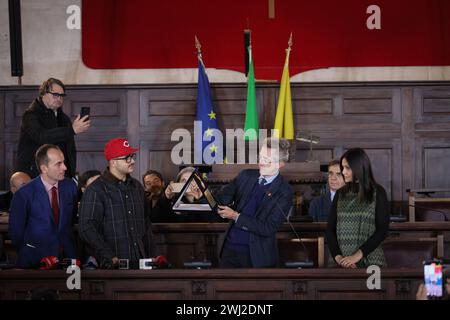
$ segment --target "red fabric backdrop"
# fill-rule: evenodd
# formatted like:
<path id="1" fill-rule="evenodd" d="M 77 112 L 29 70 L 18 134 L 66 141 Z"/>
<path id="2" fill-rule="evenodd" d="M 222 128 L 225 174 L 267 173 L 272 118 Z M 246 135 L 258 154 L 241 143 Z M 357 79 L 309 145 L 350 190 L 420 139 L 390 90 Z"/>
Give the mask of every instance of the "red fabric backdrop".
<path id="1" fill-rule="evenodd" d="M 248 18 L 252 32 L 252 44 L 256 78 L 261 79 L 280 79 L 288 38 L 292 30 L 294 42 L 290 66 L 291 75 L 307 70 L 328 67 L 381 66 L 430 66 L 450 64 L 450 0 L 347 0 L 343 1 L 329 0 L 275 0 L 275 19 L 268 19 L 269 0 L 229 0 L 225 1 L 209 0 L 82 0 L 82 59 L 89 68 L 104 69 L 141 68 L 197 68 L 194 34 L 201 41 L 204 60 L 207 67 L 244 71 L 243 31 L 246 27 Z M 374 3 L 381 8 L 381 30 L 370 30 L 366 27 L 367 7 Z"/>

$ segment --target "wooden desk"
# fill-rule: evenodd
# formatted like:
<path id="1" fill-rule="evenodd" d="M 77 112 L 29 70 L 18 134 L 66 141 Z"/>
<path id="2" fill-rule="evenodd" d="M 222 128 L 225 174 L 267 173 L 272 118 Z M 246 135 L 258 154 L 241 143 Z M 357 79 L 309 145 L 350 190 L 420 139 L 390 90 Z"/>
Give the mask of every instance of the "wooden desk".
<path id="1" fill-rule="evenodd" d="M 161 223 L 153 225 L 154 238 L 160 254 L 165 255 L 174 267 L 183 268 L 183 262 L 194 259 L 199 260 L 207 259 L 211 261 L 214 267 L 219 266 L 219 252 L 221 243 L 228 223 Z M 403 223 L 390 223 L 390 236 L 386 242 L 388 265 L 398 267 L 419 267 L 423 259 L 441 256 L 448 256 L 448 244 L 445 251 L 445 244 L 449 242 L 445 237 L 445 233 L 450 231 L 450 222 L 418 222 L 412 223 L 407 222 Z M 326 223 L 294 223 L 293 225 L 300 237 L 305 240 L 304 244 L 307 249 L 309 259 L 315 262 L 315 267 L 327 266 L 328 252 L 326 244 L 323 240 L 326 228 Z M 289 240 L 296 238 L 288 224 L 283 224 L 280 229 L 277 236 L 279 241 L 280 257 L 280 267 L 285 261 L 305 259 L 305 253 L 302 245 L 297 242 L 290 243 Z M 0 233 L 7 235 L 7 225 L 2 224 L 0 228 Z"/>
<path id="2" fill-rule="evenodd" d="M 195 233 L 204 232 L 221 233 L 225 231 L 228 224 L 226 223 L 153 223 L 153 231 L 155 234 L 168 232 L 175 233 Z M 427 222 L 413 222 L 390 223 L 390 231 L 422 231 L 439 232 L 450 231 L 450 222 L 435 222 L 429 221 Z M 292 223 L 297 232 L 325 232 L 326 228 L 326 222 L 311 222 L 309 223 Z M 8 231 L 8 225 L 0 222 L 0 233 L 6 234 Z M 288 232 L 291 230 L 289 225 L 285 222 L 280 228 L 279 232 Z"/>
<path id="3" fill-rule="evenodd" d="M 154 224 L 153 229 L 156 242 L 162 254 L 166 255 L 171 263 L 177 266 L 182 267 L 184 261 L 190 258 L 211 260 L 214 266 L 218 266 L 218 255 L 220 247 L 227 225 L 226 223 L 191 223 L 187 224 Z M 396 252 L 392 254 L 386 253 L 391 259 L 388 263 L 400 267 L 419 267 L 423 259 L 447 255 L 444 249 L 444 233 L 450 231 L 450 222 L 422 222 L 406 223 L 391 223 L 388 241 L 388 249 Z M 277 236 L 279 240 L 280 258 L 281 264 L 286 261 L 306 258 L 301 244 L 296 243 L 283 248 L 287 239 L 295 239 L 295 235 L 288 224 L 283 224 L 280 229 Z M 326 223 L 293 223 L 294 228 L 302 239 L 318 239 L 325 236 Z M 317 246 L 311 241 L 304 241 L 310 259 L 317 262 L 315 266 L 319 266 L 320 254 L 316 254 Z M 328 259 L 328 251 L 325 244 L 324 256 L 325 266 Z M 407 249 L 403 254 L 400 246 L 404 245 Z M 405 261 L 396 261 L 400 259 Z"/>
<path id="4" fill-rule="evenodd" d="M 302 270 L 280 269 L 238 269 L 231 269 L 189 270 L 172 270 L 81 270 L 81 290 L 69 290 L 66 286 L 67 274 L 62 270 L 45 271 L 35 270 L 6 270 L 0 272 L 0 299 L 26 299 L 35 288 L 46 288 L 58 290 L 61 299 L 111 299 L 115 300 L 124 299 L 134 300 L 145 299 L 201 300 L 205 299 L 228 300 L 277 300 L 292 299 L 296 300 L 307 299 L 414 299 L 419 284 L 423 278 L 422 269 L 381 269 L 381 290 L 368 290 L 366 281 L 370 275 L 364 270 L 328 269 L 308 269 Z"/>

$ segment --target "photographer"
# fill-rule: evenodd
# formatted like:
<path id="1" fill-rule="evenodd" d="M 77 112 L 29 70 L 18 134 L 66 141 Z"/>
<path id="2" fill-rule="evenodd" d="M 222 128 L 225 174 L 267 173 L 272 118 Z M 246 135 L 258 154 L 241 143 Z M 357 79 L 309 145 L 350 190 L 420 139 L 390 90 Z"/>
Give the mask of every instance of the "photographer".
<path id="1" fill-rule="evenodd" d="M 19 142 L 17 152 L 17 171 L 21 171 L 27 173 L 32 179 L 40 175 L 39 168 L 35 165 L 34 156 L 37 150 L 41 145 L 48 144 L 53 144 L 58 146 L 63 153 L 67 169 L 65 173 L 67 177 L 74 177 L 76 169 L 76 155 L 75 136 L 87 131 L 90 126 L 90 121 L 87 116 L 81 118 L 79 114 L 72 122 L 69 117 L 62 109 L 66 92 L 64 84 L 59 80 L 54 78 L 50 78 L 43 82 L 39 90 L 39 97 L 35 99 L 27 110 L 23 113 L 20 131 Z"/>

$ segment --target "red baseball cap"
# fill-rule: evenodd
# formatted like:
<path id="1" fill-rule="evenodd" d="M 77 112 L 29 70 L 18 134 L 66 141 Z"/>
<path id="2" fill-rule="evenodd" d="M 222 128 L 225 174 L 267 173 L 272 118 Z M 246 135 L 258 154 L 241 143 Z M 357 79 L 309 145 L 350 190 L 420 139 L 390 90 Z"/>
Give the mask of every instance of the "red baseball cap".
<path id="1" fill-rule="evenodd" d="M 130 154 L 135 152 L 139 150 L 139 148 L 132 148 L 129 144 L 128 140 L 123 138 L 115 138 L 108 141 L 108 142 L 105 146 L 104 152 L 106 160 L 108 161 L 112 159 L 122 157 Z"/>

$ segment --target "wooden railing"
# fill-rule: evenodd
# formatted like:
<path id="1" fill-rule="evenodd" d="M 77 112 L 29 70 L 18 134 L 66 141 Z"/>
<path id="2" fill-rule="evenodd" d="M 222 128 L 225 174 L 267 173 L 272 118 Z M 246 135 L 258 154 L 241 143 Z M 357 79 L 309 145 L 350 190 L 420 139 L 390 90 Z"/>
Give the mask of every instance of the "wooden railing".
<path id="1" fill-rule="evenodd" d="M 0 299 L 29 299 L 37 294 L 37 290 L 53 290 L 57 299 L 77 299 L 88 300 L 92 299 L 137 300 L 143 299 L 150 300 L 162 299 L 183 300 L 201 300 L 205 299 L 224 300 L 281 300 L 326 299 L 414 299 L 418 286 L 423 280 L 423 269 L 382 269 L 380 273 L 380 288 L 370 289 L 367 284 L 369 276 L 374 274 L 362 269 L 324 269 L 238 269 L 220 269 L 198 270 L 81 270 L 81 290 L 69 290 L 66 284 L 69 275 L 63 270 L 46 271 L 8 270 L 0 272 Z"/>

